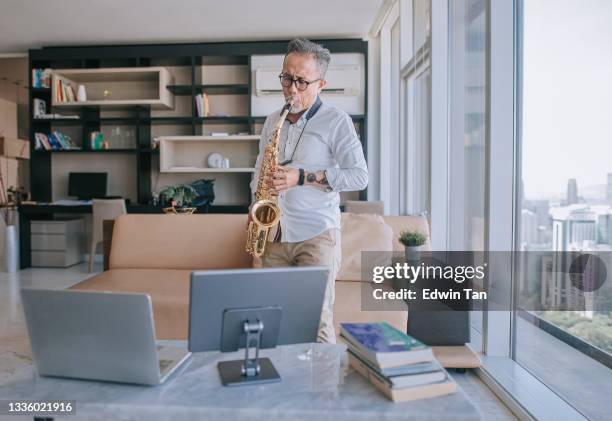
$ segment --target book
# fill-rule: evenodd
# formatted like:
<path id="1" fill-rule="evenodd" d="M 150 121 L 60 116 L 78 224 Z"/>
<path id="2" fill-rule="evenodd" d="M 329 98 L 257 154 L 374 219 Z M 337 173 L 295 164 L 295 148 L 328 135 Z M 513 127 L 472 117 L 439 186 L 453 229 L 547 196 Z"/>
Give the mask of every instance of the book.
<path id="1" fill-rule="evenodd" d="M 354 356 L 354 354 L 349 353 L 349 364 L 357 372 L 363 376 L 380 391 L 391 400 L 395 402 L 399 402 L 416 400 L 430 398 L 454 393 L 457 389 L 456 383 L 444 372 L 445 377 L 443 381 L 437 382 L 411 387 L 395 387 L 387 380 L 379 374 L 369 368 L 365 363 Z"/>
<path id="2" fill-rule="evenodd" d="M 33 100 L 34 102 L 33 106 L 34 118 L 42 118 L 40 117 L 46 115 L 46 101 L 43 100 L 39 98 L 35 98 Z"/>
<path id="3" fill-rule="evenodd" d="M 388 376 L 381 373 L 379 369 L 349 349 L 348 353 L 368 367 L 368 369 L 374 372 L 384 379 L 394 388 L 412 387 L 442 381 L 446 379 L 446 374 L 442 367 L 436 362 L 432 362 L 434 368 L 430 371 L 413 373 L 406 373 Z"/>
<path id="4" fill-rule="evenodd" d="M 201 94 L 199 94 L 195 96 L 196 112 L 197 116 L 200 117 L 202 116 L 202 107 L 201 98 Z"/>
<path id="5" fill-rule="evenodd" d="M 51 113 L 53 114 L 43 114 L 35 116 L 35 119 L 78 119 L 81 118 L 77 115 L 63 115 L 55 113 Z"/>
<path id="6" fill-rule="evenodd" d="M 203 116 L 205 117 L 210 115 L 209 97 L 207 93 L 206 92 L 203 96 Z"/>
<path id="7" fill-rule="evenodd" d="M 382 368 L 393 367 L 422 362 L 433 361 L 434 357 L 432 349 L 416 339 L 394 328 L 387 323 L 341 323 L 341 334 L 347 341 L 350 346 L 358 350 L 359 354 L 372 363 Z"/>
<path id="8" fill-rule="evenodd" d="M 368 360 L 366 356 L 360 353 L 360 351 L 349 343 L 346 344 L 350 352 L 354 353 L 359 358 L 366 361 L 374 367 L 382 375 L 387 377 L 392 376 L 410 375 L 428 373 L 429 373 L 441 370 L 439 363 L 435 360 L 400 365 L 388 367 L 381 367 L 370 362 Z"/>

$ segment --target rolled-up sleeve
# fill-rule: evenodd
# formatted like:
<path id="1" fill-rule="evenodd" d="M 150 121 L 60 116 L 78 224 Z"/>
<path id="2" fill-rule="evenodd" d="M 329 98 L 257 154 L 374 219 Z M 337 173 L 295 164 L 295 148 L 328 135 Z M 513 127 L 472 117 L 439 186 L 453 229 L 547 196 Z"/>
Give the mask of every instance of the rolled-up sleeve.
<path id="1" fill-rule="evenodd" d="M 363 149 L 356 132 L 352 121 L 349 115 L 343 114 L 336 127 L 331 134 L 331 148 L 333 157 L 339 166 L 327 168 L 326 173 L 327 179 L 334 192 L 363 190 L 367 187 L 369 178 L 366 161 L 363 153 Z"/>

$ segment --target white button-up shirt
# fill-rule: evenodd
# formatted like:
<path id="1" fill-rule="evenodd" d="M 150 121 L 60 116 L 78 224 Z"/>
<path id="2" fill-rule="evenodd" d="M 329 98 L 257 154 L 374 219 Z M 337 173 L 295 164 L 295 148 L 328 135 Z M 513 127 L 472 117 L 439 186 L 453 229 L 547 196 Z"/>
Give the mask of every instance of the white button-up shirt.
<path id="1" fill-rule="evenodd" d="M 296 186 L 280 193 L 277 199 L 282 212 L 280 222 L 282 242 L 300 242 L 313 238 L 329 228 L 340 228 L 340 192 L 362 190 L 368 185 L 368 174 L 362 146 L 357 136 L 351 117 L 345 112 L 333 106 L 322 103 L 316 114 L 307 120 L 308 109 L 294 125 L 286 120 L 283 124 L 279 141 L 279 164 L 293 157 L 289 167 L 302 168 L 309 172 L 325 170 L 332 192 L 325 192 L 312 186 Z M 251 190 L 254 195 L 257 186 L 263 151 L 271 137 L 274 126 L 280 117 L 280 109 L 267 117 L 262 130 L 254 176 L 251 182 Z"/>

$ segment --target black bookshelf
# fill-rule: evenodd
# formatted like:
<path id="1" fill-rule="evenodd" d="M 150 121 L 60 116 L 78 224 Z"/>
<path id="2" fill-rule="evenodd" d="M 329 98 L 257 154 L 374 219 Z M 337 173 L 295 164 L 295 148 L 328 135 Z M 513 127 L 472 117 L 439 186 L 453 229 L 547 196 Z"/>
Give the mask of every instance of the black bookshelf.
<path id="1" fill-rule="evenodd" d="M 191 115 L 172 117 L 152 117 L 150 108 L 140 105 L 121 107 L 131 111 L 131 117 L 106 117 L 100 115 L 100 106 L 87 106 L 69 109 L 70 114 L 79 114 L 79 119 L 33 119 L 33 100 L 37 97 L 46 101 L 48 113 L 65 113 L 65 109 L 57 110 L 51 108 L 51 88 L 31 88 L 30 92 L 29 111 L 31 156 L 30 169 L 32 200 L 46 202 L 52 201 L 52 155 L 57 154 L 71 154 L 77 159 L 84 154 L 93 153 L 111 156 L 121 154 L 135 154 L 137 163 L 134 173 L 137 183 L 137 204 L 149 204 L 152 198 L 151 183 L 152 163 L 159 151 L 151 148 L 151 126 L 158 124 L 168 124 L 188 126 L 191 134 L 195 135 L 199 125 L 236 124 L 247 126 L 253 133 L 256 124 L 262 124 L 265 118 L 251 117 L 250 101 L 248 101 L 248 116 L 215 116 L 199 117 L 193 99 L 191 101 Z M 267 54 L 283 54 L 288 40 L 272 41 L 122 45 L 55 46 L 29 50 L 29 69 L 39 68 L 74 68 L 78 69 L 120 67 L 171 66 L 191 66 L 191 84 L 169 85 L 165 87 L 175 95 L 194 96 L 200 93 L 211 95 L 251 95 L 253 82 L 250 75 L 248 84 L 205 85 L 196 83 L 196 68 L 204 64 L 250 64 L 252 55 Z M 108 123 L 134 125 L 136 133 L 136 147 L 131 149 L 90 150 L 88 141 L 90 133 L 100 130 L 101 125 Z M 82 148 L 77 150 L 42 151 L 35 149 L 35 132 L 51 133 L 52 128 L 60 128 L 65 125 L 81 127 Z M 359 39 L 317 39 L 333 53 L 363 53 L 367 77 L 367 42 Z M 358 131 L 364 150 L 367 155 L 367 138 L 366 115 L 352 116 L 358 127 Z M 361 191 L 360 198 L 365 200 L 367 192 Z M 366 110 L 367 114 L 367 89 L 366 85 Z"/>

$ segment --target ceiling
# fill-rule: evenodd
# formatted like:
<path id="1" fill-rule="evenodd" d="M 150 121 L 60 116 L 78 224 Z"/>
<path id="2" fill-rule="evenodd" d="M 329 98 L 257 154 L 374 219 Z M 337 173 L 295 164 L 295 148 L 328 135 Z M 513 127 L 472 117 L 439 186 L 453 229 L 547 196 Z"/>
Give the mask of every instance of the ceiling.
<path id="1" fill-rule="evenodd" d="M 366 37 L 384 0 L 308 0 L 300 3 L 284 0 L 177 0 L 171 1 L 149 0 L 2 0 L 0 8 L 0 53 L 25 53 L 28 49 L 46 46 L 69 45 L 161 43 L 285 39 L 298 36 L 317 38 L 342 37 Z"/>

